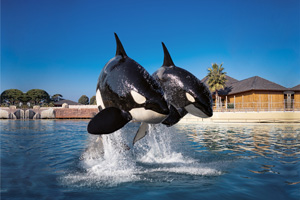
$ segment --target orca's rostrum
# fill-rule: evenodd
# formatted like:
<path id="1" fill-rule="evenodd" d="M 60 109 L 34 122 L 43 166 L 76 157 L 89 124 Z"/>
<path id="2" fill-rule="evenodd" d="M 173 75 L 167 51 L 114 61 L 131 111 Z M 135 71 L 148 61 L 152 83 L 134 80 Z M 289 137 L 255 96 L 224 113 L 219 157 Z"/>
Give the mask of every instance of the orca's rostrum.
<path id="1" fill-rule="evenodd" d="M 168 106 L 162 89 L 159 84 L 142 66 L 132 59 L 128 57 L 116 33 L 115 36 L 117 46 L 116 55 L 103 67 L 98 80 L 96 91 L 96 100 L 100 112 L 92 118 L 88 125 L 88 132 L 92 134 L 109 134 L 121 128 L 131 120 L 142 123 L 134 139 L 134 143 L 145 136 L 148 128 L 148 124 L 155 124 L 160 123 L 168 116 L 169 112 Z"/>
<path id="2" fill-rule="evenodd" d="M 175 124 L 183 117 L 188 113 L 190 113 L 196 116 L 203 118 L 211 117 L 213 115 L 212 104 L 212 97 L 210 92 L 208 88 L 196 77 L 188 71 L 179 67 L 175 66 L 169 53 L 163 42 L 162 44 L 164 52 L 164 61 L 162 66 L 155 72 L 154 72 L 153 76 L 160 84 L 165 94 L 165 97 L 169 105 L 170 109 L 170 113 L 167 119 L 165 119 L 162 123 L 168 126 L 171 126 Z"/>

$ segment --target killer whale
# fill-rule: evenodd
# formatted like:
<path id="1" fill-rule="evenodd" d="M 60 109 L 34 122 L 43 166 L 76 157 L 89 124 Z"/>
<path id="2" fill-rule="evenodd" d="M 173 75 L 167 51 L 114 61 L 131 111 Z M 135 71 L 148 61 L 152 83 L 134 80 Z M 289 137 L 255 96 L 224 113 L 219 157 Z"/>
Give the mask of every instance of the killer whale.
<path id="1" fill-rule="evenodd" d="M 212 97 L 210 92 L 208 88 L 196 77 L 188 71 L 179 67 L 175 66 L 169 53 L 164 43 L 162 41 L 162 45 L 164 53 L 164 60 L 163 64 L 157 71 L 153 73 L 153 77 L 159 82 L 164 92 L 165 97 L 169 105 L 170 111 L 169 117 L 162 122 L 162 123 L 168 126 L 171 126 L 175 124 L 183 117 L 188 113 L 203 118 L 211 117 L 213 115 L 212 104 Z"/>
<path id="2" fill-rule="evenodd" d="M 105 134 L 109 134 L 121 128 L 130 121 L 142 122 L 133 142 L 134 143 L 146 135 L 148 124 L 153 124 L 160 123 L 168 116 L 169 112 L 168 106 L 166 101 L 164 98 L 164 93 L 158 82 L 139 64 L 135 61 L 127 56 L 122 44 L 115 32 L 115 36 L 117 48 L 115 56 L 106 63 L 99 76 L 96 91 L 96 99 L 99 110 L 99 113 L 94 116 L 89 123 L 87 129 L 89 133 L 98 135 Z"/>

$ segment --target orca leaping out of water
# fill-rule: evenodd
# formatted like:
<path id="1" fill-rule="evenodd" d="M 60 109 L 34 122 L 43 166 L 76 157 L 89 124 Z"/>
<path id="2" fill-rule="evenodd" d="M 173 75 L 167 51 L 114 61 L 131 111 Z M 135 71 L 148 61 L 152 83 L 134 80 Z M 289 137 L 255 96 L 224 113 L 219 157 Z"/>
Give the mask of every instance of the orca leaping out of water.
<path id="1" fill-rule="evenodd" d="M 155 72 L 154 72 L 153 76 L 160 84 L 164 92 L 165 97 L 169 105 L 170 111 L 169 117 L 162 122 L 162 123 L 168 126 L 171 126 L 175 124 L 183 117 L 188 113 L 190 113 L 196 116 L 203 118 L 211 117 L 213 115 L 212 104 L 212 97 L 210 92 L 208 88 L 197 78 L 192 74 L 186 70 L 179 67 L 175 66 L 169 53 L 163 42 L 162 44 L 164 52 L 164 61 L 162 66 Z"/>
<path id="2" fill-rule="evenodd" d="M 115 36 L 117 46 L 116 55 L 105 65 L 100 74 L 97 85 L 96 92 L 96 99 L 100 112 L 92 118 L 88 125 L 88 132 L 92 134 L 109 134 L 121 128 L 131 120 L 142 123 L 134 139 L 134 143 L 145 136 L 148 128 L 148 124 L 152 124 L 161 123 L 169 114 L 168 104 L 164 98 L 164 94 L 162 89 L 159 84 L 142 66 L 132 59 L 128 57 L 116 33 Z"/>

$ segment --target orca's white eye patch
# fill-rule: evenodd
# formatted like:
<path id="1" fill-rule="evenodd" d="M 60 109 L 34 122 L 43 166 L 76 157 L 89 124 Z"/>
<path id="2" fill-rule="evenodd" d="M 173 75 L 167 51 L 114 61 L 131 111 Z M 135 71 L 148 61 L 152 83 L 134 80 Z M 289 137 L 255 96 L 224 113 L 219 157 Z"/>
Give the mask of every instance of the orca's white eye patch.
<path id="1" fill-rule="evenodd" d="M 191 95 L 192 94 L 186 93 L 186 97 L 189 101 L 193 103 L 194 101 L 195 103 L 195 98 Z"/>
<path id="2" fill-rule="evenodd" d="M 139 104 L 142 104 L 146 102 L 146 98 L 142 95 L 132 90 L 131 89 L 131 94 L 135 102 Z"/>

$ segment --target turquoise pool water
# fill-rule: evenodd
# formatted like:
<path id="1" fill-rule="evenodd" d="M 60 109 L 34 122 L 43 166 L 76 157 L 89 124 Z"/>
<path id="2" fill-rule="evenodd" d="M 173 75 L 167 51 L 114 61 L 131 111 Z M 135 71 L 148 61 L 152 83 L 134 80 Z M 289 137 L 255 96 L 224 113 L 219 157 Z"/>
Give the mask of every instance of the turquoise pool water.
<path id="1" fill-rule="evenodd" d="M 102 138 L 105 149 L 101 150 L 98 137 L 92 136 L 87 133 L 86 128 L 88 121 L 56 120 L 17 121 L 9 120 L 1 120 L 1 199 L 132 199 L 300 199 L 300 124 L 213 124 L 179 125 L 169 128 L 162 126 L 151 126 L 148 135 L 133 147 L 131 143 L 139 125 L 134 123 L 129 124 L 121 130 Z"/>

